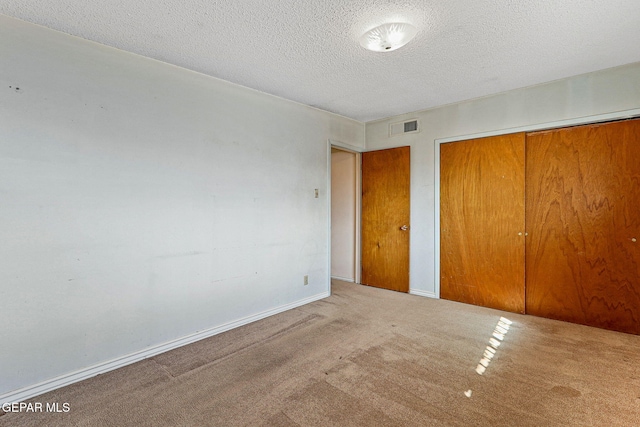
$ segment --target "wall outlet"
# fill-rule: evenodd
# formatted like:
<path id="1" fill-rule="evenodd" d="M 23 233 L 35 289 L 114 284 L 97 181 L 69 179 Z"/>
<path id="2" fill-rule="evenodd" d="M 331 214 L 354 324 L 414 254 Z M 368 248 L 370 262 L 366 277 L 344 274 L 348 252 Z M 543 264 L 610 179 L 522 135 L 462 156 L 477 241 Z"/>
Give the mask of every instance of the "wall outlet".
<path id="1" fill-rule="evenodd" d="M 319 189 L 315 189 L 314 192 L 315 198 L 318 198 L 319 196 Z"/>
<path id="2" fill-rule="evenodd" d="M 304 284 L 305 286 L 309 284 L 309 280 L 308 277 L 309 277 L 308 275 L 304 275 Z"/>

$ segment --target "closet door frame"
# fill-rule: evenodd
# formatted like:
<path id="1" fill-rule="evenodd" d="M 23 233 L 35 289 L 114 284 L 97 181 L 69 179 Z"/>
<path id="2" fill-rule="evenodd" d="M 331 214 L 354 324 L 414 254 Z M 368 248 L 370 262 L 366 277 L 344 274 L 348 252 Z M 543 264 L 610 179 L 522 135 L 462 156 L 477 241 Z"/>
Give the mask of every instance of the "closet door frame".
<path id="1" fill-rule="evenodd" d="M 459 136 L 436 139 L 434 144 L 435 156 L 435 166 L 434 171 L 435 175 L 434 222 L 434 240 L 435 268 L 434 281 L 436 298 L 440 298 L 440 279 L 441 275 L 440 264 L 440 246 L 441 242 L 440 229 L 441 224 L 440 217 L 440 144 L 479 138 L 523 132 L 528 132 L 546 130 L 581 125 L 594 124 L 611 121 L 635 118 L 640 118 L 640 109 L 635 109 L 615 112 L 544 123 L 477 133 Z"/>

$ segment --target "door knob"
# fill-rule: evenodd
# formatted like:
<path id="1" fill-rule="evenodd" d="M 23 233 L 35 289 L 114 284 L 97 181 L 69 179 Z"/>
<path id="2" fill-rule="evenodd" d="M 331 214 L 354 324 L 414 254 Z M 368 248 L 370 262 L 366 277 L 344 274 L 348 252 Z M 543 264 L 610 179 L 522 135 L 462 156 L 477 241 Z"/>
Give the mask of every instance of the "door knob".
<path id="1" fill-rule="evenodd" d="M 410 228 L 406 225 L 403 225 L 403 226 L 399 228 L 403 231 L 409 230 L 407 229 Z"/>

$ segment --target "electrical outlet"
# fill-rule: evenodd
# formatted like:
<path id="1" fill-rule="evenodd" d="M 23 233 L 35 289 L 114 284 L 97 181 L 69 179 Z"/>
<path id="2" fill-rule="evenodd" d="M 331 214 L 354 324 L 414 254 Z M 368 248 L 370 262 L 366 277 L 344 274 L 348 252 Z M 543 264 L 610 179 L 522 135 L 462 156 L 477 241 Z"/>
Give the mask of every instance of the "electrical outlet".
<path id="1" fill-rule="evenodd" d="M 319 189 L 315 189 L 314 194 L 316 199 L 317 198 L 319 197 Z"/>
<path id="2" fill-rule="evenodd" d="M 304 277 L 304 284 L 305 286 L 309 284 L 309 280 L 308 277 L 310 276 L 306 275 Z"/>

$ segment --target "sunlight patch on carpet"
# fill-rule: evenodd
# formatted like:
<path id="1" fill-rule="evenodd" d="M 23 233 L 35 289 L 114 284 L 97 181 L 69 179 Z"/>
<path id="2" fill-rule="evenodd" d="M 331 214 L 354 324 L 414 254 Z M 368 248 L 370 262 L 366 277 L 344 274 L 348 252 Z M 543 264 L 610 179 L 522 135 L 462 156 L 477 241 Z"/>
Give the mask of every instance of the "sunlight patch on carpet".
<path id="1" fill-rule="evenodd" d="M 489 344 L 485 349 L 483 356 L 476 367 L 476 371 L 479 375 L 483 375 L 491 362 L 497 351 L 497 350 L 501 343 L 505 338 L 509 330 L 512 323 L 508 318 L 501 317 L 498 322 L 489 340 Z"/>

